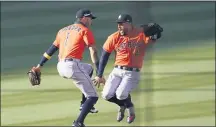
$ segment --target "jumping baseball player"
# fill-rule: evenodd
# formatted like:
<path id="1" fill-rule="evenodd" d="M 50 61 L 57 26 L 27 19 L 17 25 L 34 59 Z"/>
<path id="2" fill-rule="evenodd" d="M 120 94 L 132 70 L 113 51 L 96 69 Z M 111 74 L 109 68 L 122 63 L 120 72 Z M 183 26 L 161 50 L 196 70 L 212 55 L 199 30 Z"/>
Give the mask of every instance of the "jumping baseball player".
<path id="1" fill-rule="evenodd" d="M 56 36 L 55 40 L 49 49 L 44 53 L 42 58 L 40 62 L 37 67 L 32 68 L 31 72 L 40 72 L 41 67 L 45 64 L 46 61 L 50 59 L 53 54 L 59 49 L 57 69 L 60 76 L 67 79 L 72 79 L 77 88 L 82 92 L 86 99 L 82 103 L 82 109 L 77 119 L 73 123 L 73 127 L 81 127 L 85 126 L 84 121 L 87 115 L 97 101 L 98 99 L 98 95 L 95 87 L 91 79 L 92 74 L 93 72 L 93 68 L 90 64 L 84 63 L 80 60 L 82 60 L 85 47 L 89 47 L 90 54 L 92 61 L 95 65 L 96 69 L 98 68 L 99 61 L 95 44 L 94 36 L 92 32 L 89 28 L 92 23 L 92 19 L 96 18 L 89 9 L 80 9 L 76 14 L 77 21 L 73 24 L 65 27 L 59 30 Z M 36 82 L 37 85 L 41 83 Z"/>
<path id="2" fill-rule="evenodd" d="M 115 65 L 106 82 L 102 92 L 102 97 L 106 100 L 113 103 L 118 104 L 119 108 L 117 116 L 117 121 L 122 121 L 124 117 L 125 110 L 127 109 L 128 114 L 127 121 L 128 123 L 132 123 L 135 118 L 135 114 L 134 105 L 131 99 L 130 92 L 135 88 L 136 88 L 139 83 L 140 77 L 140 71 L 143 65 L 143 61 L 146 47 L 149 43 L 153 42 L 161 37 L 161 33 L 163 30 L 158 24 L 154 23 L 150 23 L 141 27 L 135 27 L 132 23 L 132 17 L 127 14 L 120 14 L 117 20 L 118 27 L 118 31 L 110 35 L 107 39 L 103 46 L 103 49 L 99 64 L 99 68 L 96 76 L 94 80 L 95 85 L 99 85 L 103 80 L 103 73 L 108 60 L 111 53 L 115 50 Z"/>

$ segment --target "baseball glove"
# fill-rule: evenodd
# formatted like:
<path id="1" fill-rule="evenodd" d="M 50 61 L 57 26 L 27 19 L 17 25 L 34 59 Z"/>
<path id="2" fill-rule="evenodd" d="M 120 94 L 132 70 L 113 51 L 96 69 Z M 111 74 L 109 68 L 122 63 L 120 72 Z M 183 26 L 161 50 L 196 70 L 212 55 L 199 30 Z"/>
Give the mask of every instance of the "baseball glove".
<path id="1" fill-rule="evenodd" d="M 28 74 L 29 80 L 32 85 L 32 86 L 39 85 L 41 81 L 41 74 L 40 70 L 35 68 L 34 66 L 27 74 Z"/>
<path id="2" fill-rule="evenodd" d="M 144 33 L 147 37 L 151 37 L 149 38 L 155 40 L 161 38 L 161 33 L 163 32 L 163 28 L 158 24 L 154 23 L 149 23 L 146 25 L 141 25 L 142 28 L 143 26 L 144 31 Z"/>

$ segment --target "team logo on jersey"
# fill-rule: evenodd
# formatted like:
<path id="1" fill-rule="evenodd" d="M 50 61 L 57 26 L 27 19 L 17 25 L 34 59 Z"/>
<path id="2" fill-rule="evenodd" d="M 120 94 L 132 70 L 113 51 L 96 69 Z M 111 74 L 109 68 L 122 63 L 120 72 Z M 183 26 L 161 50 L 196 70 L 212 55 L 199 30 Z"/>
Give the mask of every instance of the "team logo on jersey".
<path id="1" fill-rule="evenodd" d="M 130 41 L 128 42 L 124 42 L 119 45 L 116 50 L 118 52 L 129 49 L 133 49 L 129 51 L 133 51 L 131 52 L 135 55 L 139 55 L 140 54 L 140 50 L 141 46 L 143 43 L 144 42 L 134 42 Z"/>
<path id="2" fill-rule="evenodd" d="M 139 46 L 143 43 L 138 42 L 134 42 L 128 41 L 130 42 L 122 42 L 119 46 L 118 48 L 123 49 L 128 48 L 132 48 L 141 47 Z"/>

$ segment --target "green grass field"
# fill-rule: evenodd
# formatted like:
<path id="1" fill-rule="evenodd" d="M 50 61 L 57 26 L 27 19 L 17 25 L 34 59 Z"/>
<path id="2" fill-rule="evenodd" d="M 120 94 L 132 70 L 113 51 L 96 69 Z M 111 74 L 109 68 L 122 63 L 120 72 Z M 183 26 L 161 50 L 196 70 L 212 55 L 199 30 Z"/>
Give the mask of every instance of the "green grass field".
<path id="1" fill-rule="evenodd" d="M 85 122 L 86 125 L 99 126 L 109 126 L 113 125 L 118 126 L 161 125 L 215 125 L 215 52 L 214 43 L 206 43 L 208 44 L 199 45 L 195 47 L 191 47 L 152 52 L 152 56 L 147 56 L 142 72 L 142 76 L 139 87 L 132 94 L 132 98 L 135 105 L 137 116 L 135 122 L 130 125 L 126 124 L 126 119 L 119 123 L 116 120 L 117 106 L 107 102 L 100 98 L 96 106 L 99 110 L 99 114 L 89 114 Z M 37 87 L 31 87 L 27 77 L 27 75 L 23 75 L 17 72 L 25 72 L 26 70 L 19 71 L 1 75 L 1 125 L 4 126 L 8 125 L 13 126 L 29 126 L 33 125 L 54 126 L 61 125 L 70 126 L 73 120 L 75 120 L 79 112 L 79 108 L 81 96 L 80 92 L 70 80 L 66 80 L 59 77 L 55 67 L 49 68 L 45 66 L 43 72 L 41 86 Z M 112 69 L 112 63 L 106 67 L 105 78 Z M 100 94 L 102 88 L 98 88 L 98 93 Z"/>

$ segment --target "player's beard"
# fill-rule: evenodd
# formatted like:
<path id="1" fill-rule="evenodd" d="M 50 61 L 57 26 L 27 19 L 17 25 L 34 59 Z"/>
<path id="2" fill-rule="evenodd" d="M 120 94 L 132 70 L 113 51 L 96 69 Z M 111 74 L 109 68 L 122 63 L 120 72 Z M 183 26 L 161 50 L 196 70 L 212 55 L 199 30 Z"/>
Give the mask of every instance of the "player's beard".
<path id="1" fill-rule="evenodd" d="M 92 25 L 92 22 L 88 20 L 87 19 L 86 26 L 89 27 Z"/>
<path id="2" fill-rule="evenodd" d="M 120 35 L 123 35 L 121 36 L 126 35 L 127 35 L 128 31 L 127 29 L 122 29 L 120 30 L 119 31 Z"/>
<path id="3" fill-rule="evenodd" d="M 120 35 L 124 36 L 123 35 L 125 34 L 123 30 L 119 30 Z"/>
<path id="4" fill-rule="evenodd" d="M 86 26 L 89 27 L 92 25 L 88 22 L 86 22 Z"/>

